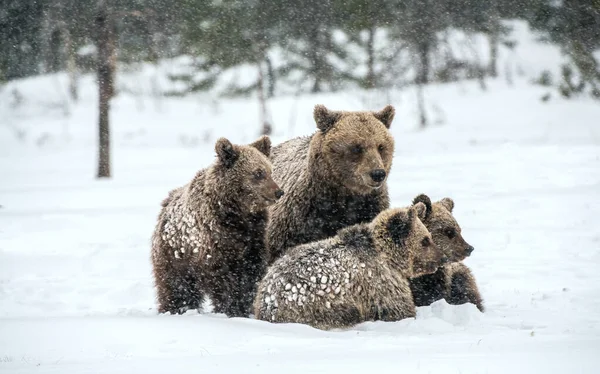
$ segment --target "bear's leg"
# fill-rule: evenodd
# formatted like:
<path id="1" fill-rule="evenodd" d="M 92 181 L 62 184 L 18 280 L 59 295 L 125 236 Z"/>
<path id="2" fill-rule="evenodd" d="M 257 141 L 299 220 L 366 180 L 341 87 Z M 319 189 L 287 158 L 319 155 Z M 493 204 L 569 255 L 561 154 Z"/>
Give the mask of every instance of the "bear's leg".
<path id="1" fill-rule="evenodd" d="M 261 255 L 261 253 L 249 253 L 242 264 L 241 269 L 238 273 L 240 277 L 242 284 L 240 284 L 241 290 L 241 297 L 243 298 L 241 308 L 245 309 L 245 314 L 248 315 L 253 312 L 253 303 L 256 296 L 258 284 L 264 275 L 265 273 L 265 268 L 266 260 L 265 255 Z"/>
<path id="2" fill-rule="evenodd" d="M 452 275 L 450 290 L 450 294 L 447 298 L 447 303 L 454 305 L 460 305 L 468 302 L 474 304 L 482 312 L 484 312 L 483 300 L 482 299 L 477 286 L 475 280 L 470 271 L 466 266 L 462 266 L 455 271 Z"/>
<path id="3" fill-rule="evenodd" d="M 416 306 L 430 306 L 432 303 L 445 297 L 447 284 L 446 280 L 446 276 L 443 268 L 439 268 L 435 273 L 424 275 L 410 279 L 410 286 L 412 293 L 414 302 Z"/>
<path id="4" fill-rule="evenodd" d="M 371 311 L 371 319 L 375 321 L 381 320 L 382 321 L 399 321 L 406 318 L 414 318 L 416 315 L 416 310 L 415 305 L 412 299 L 412 295 L 399 295 L 399 296 L 386 299 L 379 302 L 372 306 Z"/>
<path id="5" fill-rule="evenodd" d="M 334 304 L 327 308 L 321 308 L 313 310 L 297 320 L 285 320 L 285 316 L 278 316 L 275 322 L 287 322 L 304 323 L 319 329 L 327 330 L 335 328 L 348 328 L 365 321 L 364 317 L 357 306 L 345 304 Z"/>
<path id="6" fill-rule="evenodd" d="M 159 305 L 158 312 L 163 313 L 169 312 L 172 314 L 181 314 L 194 309 L 201 311 L 204 295 L 200 286 L 198 277 L 188 271 L 186 274 L 168 274 L 157 282 L 158 303 Z"/>
<path id="7" fill-rule="evenodd" d="M 253 303 L 256 296 L 258 281 L 255 277 L 248 277 L 241 286 L 241 290 L 240 295 L 241 299 L 239 308 L 243 311 L 244 316 L 247 316 L 253 312 Z"/>
<path id="8" fill-rule="evenodd" d="M 225 293 L 219 292 L 215 292 L 211 294 L 211 299 L 213 303 L 215 313 L 223 313 L 229 317 L 248 317 L 250 310 L 250 308 L 245 305 L 243 296 L 238 292 L 232 292 Z"/>
<path id="9" fill-rule="evenodd" d="M 230 317 L 247 317 L 250 311 L 250 306 L 247 305 L 248 295 L 244 294 L 244 290 L 242 286 L 243 282 L 243 275 L 239 275 L 237 271 L 232 270 L 230 271 L 223 271 L 218 274 L 214 274 L 207 285 L 209 294 L 213 304 L 215 313 L 223 313 Z"/>

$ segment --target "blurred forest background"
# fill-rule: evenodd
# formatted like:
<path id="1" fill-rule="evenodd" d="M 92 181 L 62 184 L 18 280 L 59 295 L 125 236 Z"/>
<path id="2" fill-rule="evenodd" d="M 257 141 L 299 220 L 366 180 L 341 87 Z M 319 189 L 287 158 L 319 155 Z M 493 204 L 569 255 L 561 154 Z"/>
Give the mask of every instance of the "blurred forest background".
<path id="1" fill-rule="evenodd" d="M 232 86 L 223 94 L 231 96 L 256 93 L 267 98 L 280 94 L 281 81 L 298 92 L 336 91 L 349 87 L 376 88 L 490 77 L 498 75 L 497 54 L 499 44 L 509 46 L 516 41 L 507 40 L 502 19 L 524 19 L 549 42 L 558 44 L 569 61 L 562 68 L 560 89 L 565 97 L 584 91 L 600 98 L 600 72 L 593 51 L 600 46 L 600 0 L 324 0 L 320 1 L 304 0 L 209 0 L 3 0 L 0 6 L 0 82 L 51 72 L 68 71 L 72 78 L 71 95 L 77 97 L 77 75 L 98 70 L 99 58 L 106 59 L 108 74 L 114 74 L 116 63 L 155 62 L 161 59 L 183 56 L 191 57 L 191 69 L 181 74 L 173 74 L 170 78 L 183 84 L 166 94 L 175 95 L 210 89 L 224 69 L 251 64 L 256 70 L 255 79 Z M 444 40 L 444 31 L 452 29 L 484 34 L 489 41 L 489 58 L 467 60 L 456 57 L 451 45 Z M 408 51 L 411 58 L 403 61 L 398 56 Z M 97 47 L 107 48 L 106 54 Z"/>
<path id="2" fill-rule="evenodd" d="M 274 129 L 266 104 L 272 97 L 355 89 L 395 89 L 416 86 L 420 128 L 428 127 L 423 88 L 425 84 L 475 80 L 486 90 L 486 79 L 499 76 L 499 48 L 512 50 L 519 41 L 510 38 L 510 24 L 502 20 L 522 19 L 538 33 L 541 41 L 558 45 L 564 57 L 554 75 L 544 70 L 533 82 L 555 88 L 563 97 L 588 96 L 600 99 L 600 71 L 595 53 L 600 46 L 600 0 L 293 0 L 180 0 L 3 0 L 0 6 L 0 90 L 7 81 L 43 74 L 67 72 L 70 99 L 77 103 L 80 89 L 79 78 L 85 74 L 96 74 L 98 85 L 99 177 L 110 177 L 110 102 L 120 89 L 116 83 L 119 69 L 139 69 L 142 64 L 158 65 L 166 63 L 175 67 L 166 75 L 172 84 L 166 88 L 152 82 L 154 96 L 180 97 L 197 92 L 210 92 L 213 98 L 226 97 L 255 96 L 258 100 L 261 133 L 270 135 Z M 239 75 L 215 89 L 219 79 L 233 69 Z M 467 45 L 459 45 L 450 37 L 457 32 L 467 36 Z M 23 99 L 15 88 L 11 100 L 16 108 Z M 485 48 L 472 42 L 484 38 Z M 512 73 L 507 72 L 504 77 L 509 81 Z"/>

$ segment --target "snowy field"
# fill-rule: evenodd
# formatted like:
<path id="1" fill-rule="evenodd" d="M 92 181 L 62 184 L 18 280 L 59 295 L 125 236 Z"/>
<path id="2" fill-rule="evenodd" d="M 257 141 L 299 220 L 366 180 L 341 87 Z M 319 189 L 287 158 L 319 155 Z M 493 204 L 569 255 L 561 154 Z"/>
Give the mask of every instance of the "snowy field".
<path id="1" fill-rule="evenodd" d="M 483 315 L 473 305 L 451 306 L 442 301 L 418 309 L 417 318 L 392 323 L 368 322 L 346 331 L 322 331 L 298 324 L 276 324 L 193 311 L 181 316 L 157 316 L 149 257 L 150 240 L 161 201 L 171 189 L 187 182 L 196 171 L 214 160 L 213 143 L 221 135 L 243 144 L 258 137 L 257 105 L 254 99 L 213 101 L 207 95 L 169 100 L 123 93 L 113 101 L 113 179 L 96 181 L 96 89 L 91 76 L 82 78 L 82 100 L 76 106 L 64 100 L 67 85 L 63 75 L 39 77 L 9 84 L 0 93 L 0 373 L 122 373 L 211 372 L 264 373 L 274 369 L 287 373 L 327 372 L 479 373 L 598 373 L 600 360 L 600 105 L 590 100 L 564 101 L 555 95 L 546 103 L 539 99 L 550 90 L 528 83 L 539 71 L 540 52 L 556 63 L 557 51 L 537 44 L 529 56 L 527 44 L 505 60 L 524 70 L 510 86 L 503 78 L 489 81 L 485 92 L 474 82 L 426 87 L 427 111 L 434 125 L 424 131 L 416 130 L 415 91 L 358 92 L 279 98 L 269 103 L 275 128 L 273 143 L 315 131 L 311 108 L 320 102 L 332 109 L 379 109 L 389 102 L 398 110 L 391 130 L 397 142 L 389 183 L 393 206 L 405 206 L 421 191 L 436 200 L 448 196 L 456 200 L 455 215 L 475 253 L 466 262 L 476 276 L 487 310 Z M 134 73 L 121 77 L 122 84 L 139 79 Z M 18 88 L 22 97 L 17 105 L 12 89 Z"/>

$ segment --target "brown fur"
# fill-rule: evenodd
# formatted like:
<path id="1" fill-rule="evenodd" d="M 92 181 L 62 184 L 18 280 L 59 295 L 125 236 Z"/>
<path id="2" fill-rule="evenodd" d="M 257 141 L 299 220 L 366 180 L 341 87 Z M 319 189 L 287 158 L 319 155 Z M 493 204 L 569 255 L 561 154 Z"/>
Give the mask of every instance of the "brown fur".
<path id="1" fill-rule="evenodd" d="M 472 253 L 473 248 L 463 239 L 461 229 L 452 214 L 454 203 L 452 199 L 446 198 L 432 204 L 428 196 L 421 194 L 413 199 L 413 204 L 422 203 L 428 208 L 423 222 L 432 235 L 434 241 L 444 252 L 451 263 L 441 267 L 433 274 L 425 275 L 411 279 L 410 281 L 414 299 L 416 306 L 422 306 L 429 305 L 435 301 L 445 299 L 449 304 L 458 305 L 468 302 L 475 304 L 480 311 L 484 311 L 483 301 L 481 297 L 474 277 L 468 267 L 461 262 Z"/>
<path id="2" fill-rule="evenodd" d="M 386 180 L 392 165 L 394 141 L 388 130 L 394 117 L 394 109 L 390 105 L 378 112 L 353 112 L 331 111 L 318 104 L 313 111 L 318 130 L 313 136 L 297 138 L 287 141 L 274 148 L 271 156 L 274 179 L 288 193 L 271 208 L 271 220 L 267 229 L 267 240 L 271 263 L 283 254 L 286 249 L 298 245 L 334 236 L 339 229 L 355 224 L 369 222 L 380 212 L 390 207 Z M 378 173 L 380 178 L 373 178 Z"/>
<path id="3" fill-rule="evenodd" d="M 245 316 L 249 314 L 256 283 L 262 276 L 264 270 L 266 255 L 264 236 L 268 216 L 267 207 L 275 202 L 282 192 L 271 177 L 271 165 L 267 157 L 270 151 L 270 141 L 268 137 L 263 137 L 248 146 L 232 144 L 222 137 L 216 143 L 217 160 L 209 167 L 198 172 L 191 182 L 170 192 L 167 198 L 161 203 L 162 207 L 152 240 L 152 263 L 157 292 L 159 313 L 181 313 L 189 309 L 200 309 L 206 293 L 211 297 L 215 311 L 225 313 L 229 316 Z"/>
<path id="4" fill-rule="evenodd" d="M 407 209 L 391 209 L 383 211 L 371 223 L 354 225 L 343 229 L 334 237 L 301 245 L 291 249 L 271 266 L 258 287 L 254 306 L 255 318 L 267 321 L 281 323 L 291 322 L 308 324 L 319 329 L 345 328 L 367 320 L 395 321 L 415 316 L 415 307 L 407 278 L 435 271 L 445 259 L 441 250 L 434 245 L 431 236 L 417 216 L 424 216 L 425 210 L 423 203 Z"/>

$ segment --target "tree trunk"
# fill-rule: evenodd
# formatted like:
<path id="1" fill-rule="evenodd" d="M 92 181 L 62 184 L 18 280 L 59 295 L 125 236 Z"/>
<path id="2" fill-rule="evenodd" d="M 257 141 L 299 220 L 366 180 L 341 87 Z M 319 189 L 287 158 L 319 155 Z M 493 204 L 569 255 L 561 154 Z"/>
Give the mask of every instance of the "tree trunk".
<path id="1" fill-rule="evenodd" d="M 272 127 L 267 119 L 267 108 L 265 95 L 264 82 L 264 75 L 262 65 L 262 61 L 260 58 L 257 62 L 258 74 L 257 91 L 259 103 L 259 117 L 262 128 L 261 133 L 263 135 L 270 135 L 272 132 Z"/>
<path id="2" fill-rule="evenodd" d="M 325 68 L 322 53 L 323 55 L 323 47 L 322 42 L 320 39 L 320 32 L 318 29 L 318 25 L 312 25 L 310 30 L 309 41 L 309 49 L 308 54 L 310 62 L 311 68 L 311 73 L 314 79 L 314 83 L 311 92 L 313 93 L 317 93 L 322 91 L 321 83 L 323 79 L 324 71 Z"/>
<path id="3" fill-rule="evenodd" d="M 40 31 L 40 45 L 41 43 L 40 51 L 43 57 L 42 71 L 41 72 L 45 74 L 49 73 L 51 71 L 50 66 L 51 62 L 51 48 L 52 22 L 50 12 L 49 10 L 45 10 L 41 24 Z"/>
<path id="4" fill-rule="evenodd" d="M 276 86 L 275 77 L 275 73 L 271 59 L 267 56 L 265 56 L 265 60 L 267 68 L 268 82 L 268 88 L 267 97 L 269 98 L 273 98 L 275 93 L 275 84 Z"/>
<path id="5" fill-rule="evenodd" d="M 148 48 L 148 58 L 150 62 L 156 63 L 159 59 L 159 55 L 158 50 L 159 50 L 157 33 L 158 34 L 155 17 L 154 13 L 146 12 L 146 41 Z"/>
<path id="6" fill-rule="evenodd" d="M 419 69 L 417 77 L 417 84 L 425 84 L 429 83 L 429 69 L 430 61 L 429 63 L 430 42 L 424 39 L 417 42 L 417 53 L 419 60 Z"/>
<path id="7" fill-rule="evenodd" d="M 312 73 L 314 80 L 313 86 L 311 90 L 312 93 L 318 93 L 322 91 L 321 84 L 321 75 L 320 62 L 318 59 L 318 52 L 314 51 L 313 52 L 313 48 L 311 48 L 311 54 L 314 58 L 312 60 L 313 67 L 312 69 Z"/>
<path id="8" fill-rule="evenodd" d="M 368 33 L 367 48 L 368 58 L 367 62 L 367 66 L 368 72 L 367 70 L 366 88 L 375 88 L 377 84 L 374 69 L 375 58 L 374 53 L 375 55 L 374 48 L 374 41 L 376 29 L 373 23 L 369 28 Z"/>
<path id="9" fill-rule="evenodd" d="M 98 178 L 107 178 L 111 177 L 110 138 L 109 114 L 110 108 L 110 100 L 114 92 L 113 84 L 114 64 L 114 52 L 115 48 L 114 33 L 113 27 L 106 0 L 99 0 L 96 18 L 98 54 L 98 71 L 99 93 L 99 129 Z"/>
<path id="10" fill-rule="evenodd" d="M 73 47 L 71 34 L 66 24 L 62 31 L 63 35 L 64 45 L 67 61 L 67 69 L 69 80 L 69 92 L 72 100 L 76 102 L 78 99 L 78 75 L 75 56 L 75 51 Z"/>
<path id="11" fill-rule="evenodd" d="M 419 83 L 417 83 L 417 103 L 419 114 L 420 119 L 419 122 L 419 126 L 422 130 L 423 129 L 427 127 L 427 119 L 425 111 L 425 107 L 423 89 L 423 84 Z"/>
<path id="12" fill-rule="evenodd" d="M 498 20 L 494 20 L 491 28 L 489 36 L 490 54 L 490 59 L 488 69 L 488 75 L 494 78 L 497 77 L 497 71 L 498 49 L 500 36 L 500 32 L 499 28 L 500 26 Z"/>

